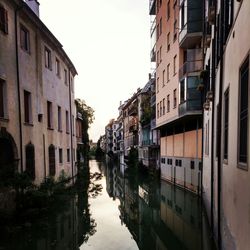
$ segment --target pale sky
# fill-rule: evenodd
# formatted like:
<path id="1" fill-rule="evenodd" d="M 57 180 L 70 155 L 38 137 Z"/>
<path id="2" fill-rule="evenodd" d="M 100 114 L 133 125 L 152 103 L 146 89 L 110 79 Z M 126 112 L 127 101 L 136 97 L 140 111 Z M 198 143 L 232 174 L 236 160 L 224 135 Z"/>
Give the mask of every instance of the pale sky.
<path id="1" fill-rule="evenodd" d="M 97 141 L 102 134 L 103 136 L 105 126 L 111 118 L 117 118 L 118 114 L 118 108 L 120 101 L 125 101 L 136 91 L 138 87 L 143 87 L 147 82 L 150 69 L 150 18 L 148 13 L 149 7 L 149 0 L 72 0 L 68 1 L 64 0 L 39 0 L 40 4 L 40 18 L 62 44 L 66 52 L 76 67 L 78 74 L 75 79 L 75 97 L 83 99 L 95 110 L 95 120 L 89 132 L 90 137 L 93 141 Z"/>

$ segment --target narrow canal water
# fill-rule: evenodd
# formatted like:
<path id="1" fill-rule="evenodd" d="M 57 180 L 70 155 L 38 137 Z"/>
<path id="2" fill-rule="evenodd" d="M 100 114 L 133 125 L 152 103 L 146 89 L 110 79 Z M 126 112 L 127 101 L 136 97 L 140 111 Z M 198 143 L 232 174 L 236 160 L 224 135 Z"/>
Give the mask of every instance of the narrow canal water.
<path id="1" fill-rule="evenodd" d="M 214 249 L 210 240 L 207 226 L 204 218 L 200 201 L 195 195 L 175 187 L 164 181 L 160 181 L 150 175 L 137 175 L 135 170 L 125 172 L 122 166 L 116 166 L 111 163 L 104 163 L 91 160 L 89 164 L 91 181 L 88 194 L 80 192 L 68 197 L 64 203 L 52 208 L 46 217 L 37 218 L 36 222 L 19 224 L 14 227 L 8 227 L 0 235 L 0 250 L 107 250 L 124 250 L 129 249 L 152 250 L 176 250 L 180 249 L 199 250 L 210 250 Z"/>

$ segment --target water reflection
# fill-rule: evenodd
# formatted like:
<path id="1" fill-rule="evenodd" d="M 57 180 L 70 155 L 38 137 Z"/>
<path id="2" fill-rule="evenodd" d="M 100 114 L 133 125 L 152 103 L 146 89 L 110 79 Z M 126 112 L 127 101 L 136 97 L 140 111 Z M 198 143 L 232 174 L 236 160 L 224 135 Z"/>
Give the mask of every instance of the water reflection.
<path id="1" fill-rule="evenodd" d="M 113 199 L 118 198 L 120 202 L 119 211 L 120 209 L 120 217 L 122 221 L 126 225 L 137 244 L 139 249 L 158 249 L 162 250 L 169 249 L 188 249 L 192 250 L 209 249 L 213 249 L 212 243 L 206 234 L 207 230 L 201 230 L 207 226 L 204 216 L 202 216 L 202 209 L 200 201 L 198 197 L 189 192 L 179 189 L 164 181 L 160 181 L 147 175 L 142 176 L 137 174 L 133 169 L 127 173 L 124 177 L 118 166 L 113 166 L 107 165 L 106 177 L 108 192 Z"/>
<path id="2" fill-rule="evenodd" d="M 119 167 L 110 162 L 105 163 L 90 161 L 90 172 L 86 171 L 83 177 L 79 179 L 79 189 L 78 193 L 67 197 L 49 212 L 47 216 L 30 223 L 19 224 L 14 227 L 1 228 L 0 235 L 0 250 L 52 250 L 113 249 L 139 249 L 143 250 L 188 249 L 192 250 L 213 249 L 210 241 L 206 234 L 206 225 L 203 218 L 201 204 L 197 197 L 190 193 L 177 188 L 164 181 L 160 181 L 149 175 L 138 175 L 135 169 L 125 172 Z"/>

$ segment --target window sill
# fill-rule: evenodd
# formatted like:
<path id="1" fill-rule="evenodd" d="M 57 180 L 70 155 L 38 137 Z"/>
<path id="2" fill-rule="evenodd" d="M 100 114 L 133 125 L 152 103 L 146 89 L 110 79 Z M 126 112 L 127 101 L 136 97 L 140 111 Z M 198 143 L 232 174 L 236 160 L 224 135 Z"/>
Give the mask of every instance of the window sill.
<path id="1" fill-rule="evenodd" d="M 34 125 L 32 123 L 24 122 L 24 125 L 27 126 L 33 127 Z"/>
<path id="2" fill-rule="evenodd" d="M 223 159 L 223 163 L 224 165 L 228 165 L 228 159 Z"/>
<path id="3" fill-rule="evenodd" d="M 237 168 L 241 169 L 242 170 L 248 171 L 248 165 L 243 163 L 238 163 Z"/>
<path id="4" fill-rule="evenodd" d="M 55 130 L 53 128 L 49 127 L 46 129 L 51 130 Z"/>
<path id="5" fill-rule="evenodd" d="M 9 122 L 9 118 L 5 117 L 0 117 L 0 121 L 5 122 Z"/>
<path id="6" fill-rule="evenodd" d="M 31 54 L 30 50 L 26 50 L 25 48 L 21 46 L 22 51 L 28 54 L 28 55 L 32 55 Z"/>
<path id="7" fill-rule="evenodd" d="M 69 131 L 66 131 L 66 134 L 70 134 Z"/>
<path id="8" fill-rule="evenodd" d="M 62 133 L 64 131 L 62 129 L 58 129 L 58 132 Z"/>

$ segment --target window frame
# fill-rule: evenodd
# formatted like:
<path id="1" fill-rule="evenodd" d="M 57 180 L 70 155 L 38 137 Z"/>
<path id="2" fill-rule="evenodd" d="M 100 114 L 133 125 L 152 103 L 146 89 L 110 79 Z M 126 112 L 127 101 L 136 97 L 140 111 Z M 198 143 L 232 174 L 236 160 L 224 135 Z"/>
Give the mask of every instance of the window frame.
<path id="1" fill-rule="evenodd" d="M 0 31 L 7 35 L 8 33 L 8 12 L 1 3 L 0 6 Z"/>
<path id="2" fill-rule="evenodd" d="M 241 169 L 248 171 L 248 166 L 249 158 L 248 153 L 249 145 L 248 140 L 249 142 L 249 104 L 250 98 L 248 98 L 247 105 L 248 105 L 247 114 L 247 145 L 246 154 L 247 152 L 246 158 L 247 156 L 246 162 L 241 162 L 240 159 L 240 131 L 241 133 L 240 125 L 241 117 L 240 119 L 241 100 L 241 73 L 245 66 L 248 65 L 248 87 L 247 85 L 248 93 L 249 93 L 250 86 L 249 85 L 250 80 L 249 67 L 250 66 L 249 59 L 249 53 L 239 68 L 239 83 L 238 102 L 238 139 L 237 148 L 238 146 L 237 153 L 237 166 L 240 170 Z"/>
<path id="3" fill-rule="evenodd" d="M 6 90 L 7 86 L 6 85 L 6 81 L 4 79 L 0 78 L 0 103 L 1 101 L 0 106 L 0 119 L 7 119 L 7 95 Z"/>
<path id="4" fill-rule="evenodd" d="M 47 102 L 47 128 L 53 130 L 53 106 L 52 102 L 48 101 Z"/>
<path id="5" fill-rule="evenodd" d="M 29 124 L 32 125 L 32 103 L 31 92 L 28 91 L 24 89 L 23 96 L 24 100 L 23 98 L 24 110 L 24 122 L 25 124 Z"/>
<path id="6" fill-rule="evenodd" d="M 21 49 L 29 54 L 30 54 L 30 33 L 28 29 L 22 24 L 20 24 L 20 45 Z M 24 34 L 24 36 L 21 35 Z M 24 41 L 23 39 L 24 37 Z"/>
<path id="7" fill-rule="evenodd" d="M 46 68 L 52 71 L 52 53 L 50 49 L 46 46 L 45 45 L 44 51 L 45 67 Z"/>
<path id="8" fill-rule="evenodd" d="M 223 161 L 226 165 L 228 163 L 229 141 L 229 128 L 230 104 L 230 89 L 229 87 L 225 90 L 224 95 L 224 99 L 223 106 L 224 104 L 223 121 Z M 227 114 L 226 112 L 227 110 Z"/>

